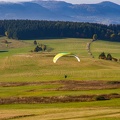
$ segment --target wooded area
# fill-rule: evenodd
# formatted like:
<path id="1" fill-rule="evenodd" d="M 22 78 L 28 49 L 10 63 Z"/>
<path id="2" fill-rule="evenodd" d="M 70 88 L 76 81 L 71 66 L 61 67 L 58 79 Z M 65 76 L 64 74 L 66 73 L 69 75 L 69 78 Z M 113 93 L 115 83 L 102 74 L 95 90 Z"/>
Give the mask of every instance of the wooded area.
<path id="1" fill-rule="evenodd" d="M 97 34 L 97 38 L 100 39 L 105 40 L 116 41 L 120 41 L 120 25 L 106 25 L 94 23 L 73 22 L 71 22 L 65 21 L 67 22 L 59 21 L 48 21 L 30 20 L 0 20 L 0 34 L 1 36 L 5 36 L 5 35 L 9 38 L 21 40 L 28 39 L 46 38 L 63 38 L 67 37 L 72 38 L 92 38 L 94 34 Z"/>

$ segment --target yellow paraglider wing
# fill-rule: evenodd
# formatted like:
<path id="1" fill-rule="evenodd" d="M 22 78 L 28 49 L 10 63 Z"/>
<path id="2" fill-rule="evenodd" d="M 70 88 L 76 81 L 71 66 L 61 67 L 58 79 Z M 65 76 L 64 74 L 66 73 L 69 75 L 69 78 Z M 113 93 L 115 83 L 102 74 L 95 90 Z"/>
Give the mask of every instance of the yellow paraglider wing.
<path id="1" fill-rule="evenodd" d="M 74 56 L 78 61 L 79 63 L 80 61 L 80 60 L 75 54 L 71 53 L 59 53 L 53 58 L 53 62 L 56 63 L 59 58 L 63 56 Z"/>

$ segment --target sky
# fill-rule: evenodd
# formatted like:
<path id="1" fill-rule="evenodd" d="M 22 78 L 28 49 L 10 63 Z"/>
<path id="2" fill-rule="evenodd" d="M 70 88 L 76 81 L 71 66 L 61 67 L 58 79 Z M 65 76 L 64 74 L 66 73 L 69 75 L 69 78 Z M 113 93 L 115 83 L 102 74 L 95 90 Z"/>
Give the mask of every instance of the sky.
<path id="1" fill-rule="evenodd" d="M 110 1 L 116 3 L 120 5 L 120 0 L 55 0 L 58 1 L 64 1 L 70 3 L 76 4 L 80 4 L 87 3 L 87 4 L 98 3 L 104 1 Z M 0 0 L 0 1 L 11 2 L 17 2 L 30 1 L 34 1 L 32 0 Z"/>

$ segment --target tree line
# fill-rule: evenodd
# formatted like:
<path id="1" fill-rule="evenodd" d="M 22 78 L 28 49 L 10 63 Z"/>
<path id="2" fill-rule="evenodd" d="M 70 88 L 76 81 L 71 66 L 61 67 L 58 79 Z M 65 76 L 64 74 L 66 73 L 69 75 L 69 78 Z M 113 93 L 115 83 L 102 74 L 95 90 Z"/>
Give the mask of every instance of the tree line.
<path id="1" fill-rule="evenodd" d="M 46 38 L 59 38 L 65 37 L 74 38 L 92 38 L 94 34 L 96 34 L 98 39 L 116 41 L 120 41 L 120 25 L 116 25 L 112 24 L 110 25 L 106 25 L 94 23 L 75 22 L 63 21 L 50 21 L 32 20 L 0 20 L 0 36 L 6 36 L 11 39 L 16 39 L 20 40 L 29 39 Z"/>

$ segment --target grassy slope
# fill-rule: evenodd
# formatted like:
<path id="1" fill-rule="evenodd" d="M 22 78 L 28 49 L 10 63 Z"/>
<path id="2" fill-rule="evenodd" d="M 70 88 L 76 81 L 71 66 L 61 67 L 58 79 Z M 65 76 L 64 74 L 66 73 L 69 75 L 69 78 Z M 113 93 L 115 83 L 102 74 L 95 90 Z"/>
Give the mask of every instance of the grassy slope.
<path id="1" fill-rule="evenodd" d="M 102 53 L 103 52 L 107 55 L 109 53 L 114 57 L 120 59 L 120 52 L 119 51 L 120 47 L 120 43 L 118 42 L 112 42 L 99 40 L 94 42 L 93 41 L 91 48 L 92 51 L 94 56 L 97 58 L 98 58 L 98 54 Z"/>
<path id="2" fill-rule="evenodd" d="M 97 55 L 98 56 L 100 52 L 96 53 L 96 49 L 100 51 L 104 50 L 104 46 L 99 48 L 98 43 L 101 47 L 104 42 L 94 42 L 93 45 L 97 43 L 97 48 L 96 47 L 92 46 L 93 55 L 95 54 L 95 59 L 92 59 L 89 54 L 88 55 L 86 48 L 86 44 L 91 40 L 73 39 L 66 39 L 64 40 L 46 40 L 40 41 L 39 40 L 40 44 L 45 44 L 49 47 L 54 48 L 54 50 L 50 52 L 38 53 L 37 54 L 28 52 L 32 49 L 34 49 L 35 46 L 19 48 L 17 49 L 10 49 L 8 53 L 1 53 L 1 57 L 3 57 L 0 61 L 1 66 L 0 71 L 1 69 L 0 73 L 1 77 L 0 80 L 5 82 L 12 81 L 28 81 L 55 80 L 59 80 L 64 79 L 64 75 L 67 74 L 70 80 L 116 80 L 120 79 L 120 72 L 119 70 L 120 66 L 120 62 L 114 62 L 102 60 L 97 59 Z M 55 65 L 52 61 L 53 57 L 60 52 L 72 52 L 76 54 L 81 58 L 81 62 L 80 63 L 75 60 L 75 58 L 71 57 L 70 58 L 70 59 L 66 57 L 61 58 Z M 108 45 L 109 46 L 105 48 L 108 50 L 109 48 L 110 52 L 115 49 L 117 49 L 115 54 L 112 53 L 113 56 L 118 57 L 119 57 L 119 52 L 118 54 L 119 48 L 119 44 L 116 43 L 111 50 L 109 44 Z M 107 43 L 105 41 L 106 47 L 107 45 Z M 34 42 L 32 41 L 26 41 L 29 42 Z M 23 53 L 28 53 L 24 55 L 23 54 Z"/>
<path id="3" fill-rule="evenodd" d="M 29 51 L 34 48 L 33 41 L 29 41 L 23 42 L 15 41 L 13 46 L 9 45 L 9 49 L 4 46 L 0 49 L 7 49 L 10 51 L 5 53 L 0 53 L 0 82 L 36 82 L 41 81 L 60 80 L 64 80 L 64 75 L 67 74 L 68 76 L 67 80 L 120 80 L 120 63 L 111 61 L 99 60 L 98 57 L 99 54 L 104 51 L 106 53 L 111 53 L 113 57 L 120 58 L 120 43 L 112 43 L 101 41 L 97 41 L 92 44 L 91 51 L 95 57 L 94 59 L 88 54 L 86 48 L 86 44 L 91 40 L 77 39 L 69 39 L 57 40 L 45 40 L 37 41 L 41 44 L 45 44 L 49 47 L 54 48 L 52 52 L 34 53 L 30 53 Z M 115 99 L 108 101 L 87 102 L 79 103 L 68 103 L 46 104 L 40 104 L 30 105 L 25 104 L 21 105 L 22 104 L 10 105 L 0 105 L 1 110 L 0 114 L 4 113 L 7 118 L 11 118 L 11 115 L 13 115 L 13 120 L 15 115 L 17 119 L 23 120 L 28 118 L 32 120 L 33 118 L 37 120 L 42 119 L 46 120 L 50 120 L 51 116 L 55 119 L 73 119 L 75 120 L 80 119 L 84 120 L 93 119 L 99 119 L 97 120 L 104 119 L 109 119 L 114 120 L 116 117 L 116 120 L 120 118 L 119 117 L 120 99 Z M 7 87 L 0 87 L 0 97 L 19 96 L 48 96 L 71 95 L 89 94 L 106 93 L 119 93 L 120 89 L 97 90 L 83 91 L 59 91 L 61 92 L 55 91 L 44 91 L 45 88 L 54 87 L 58 86 L 37 86 Z M 81 58 L 81 62 L 79 64 L 74 58 L 62 57 L 55 65 L 52 61 L 53 57 L 60 52 L 72 52 L 76 54 Z M 31 93 L 25 92 L 34 89 L 37 91 L 35 92 L 29 92 Z M 19 43 L 19 46 L 15 46 Z M 14 109 L 10 111 L 9 109 Z M 31 109 L 36 109 L 34 111 Z M 67 110 L 67 115 L 65 114 Z M 23 116 L 26 115 L 26 117 Z M 31 115 L 31 117 L 28 116 Z M 52 113 L 57 113 L 55 114 Z"/>

